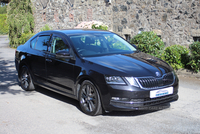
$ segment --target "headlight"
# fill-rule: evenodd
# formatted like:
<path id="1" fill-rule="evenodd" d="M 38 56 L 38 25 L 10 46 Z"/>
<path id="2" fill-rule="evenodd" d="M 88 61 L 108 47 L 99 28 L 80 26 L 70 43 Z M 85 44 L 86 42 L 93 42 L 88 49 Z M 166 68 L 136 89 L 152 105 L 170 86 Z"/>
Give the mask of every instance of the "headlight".
<path id="1" fill-rule="evenodd" d="M 125 84 L 125 83 L 121 77 L 119 76 L 105 76 L 105 81 L 106 79 L 107 84 Z"/>
<path id="2" fill-rule="evenodd" d="M 125 78 L 129 83 L 131 85 L 136 87 L 140 87 L 139 86 L 135 78 L 133 77 L 125 77 Z"/>

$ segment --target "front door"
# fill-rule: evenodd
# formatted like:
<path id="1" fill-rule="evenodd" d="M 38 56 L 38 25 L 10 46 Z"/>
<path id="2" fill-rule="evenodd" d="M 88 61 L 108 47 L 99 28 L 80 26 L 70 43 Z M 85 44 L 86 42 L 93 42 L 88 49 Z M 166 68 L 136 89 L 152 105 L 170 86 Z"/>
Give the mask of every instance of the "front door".
<path id="1" fill-rule="evenodd" d="M 74 70 L 74 66 L 75 60 L 71 59 L 61 58 L 57 57 L 56 54 L 57 52 L 65 50 L 65 51 L 69 51 L 71 50 L 66 40 L 57 35 L 53 35 L 53 37 L 51 43 L 51 47 L 48 55 L 47 56 L 46 60 L 47 78 L 48 86 L 49 86 L 54 90 L 65 93 L 69 94 L 73 94 L 74 80 L 74 76 L 73 74 Z"/>

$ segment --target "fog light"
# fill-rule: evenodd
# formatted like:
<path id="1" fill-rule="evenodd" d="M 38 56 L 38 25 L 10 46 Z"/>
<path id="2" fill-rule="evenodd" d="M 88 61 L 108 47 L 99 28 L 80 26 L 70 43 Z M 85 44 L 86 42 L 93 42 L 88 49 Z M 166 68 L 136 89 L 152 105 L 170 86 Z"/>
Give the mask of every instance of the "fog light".
<path id="1" fill-rule="evenodd" d="M 129 98 L 121 98 L 122 101 L 129 101 Z"/>
<path id="2" fill-rule="evenodd" d="M 112 97 L 111 100 L 118 101 L 129 101 L 129 98 L 122 98 L 116 97 Z"/>
<path id="3" fill-rule="evenodd" d="M 118 97 L 113 97 L 110 99 L 115 100 L 120 100 L 120 98 Z"/>

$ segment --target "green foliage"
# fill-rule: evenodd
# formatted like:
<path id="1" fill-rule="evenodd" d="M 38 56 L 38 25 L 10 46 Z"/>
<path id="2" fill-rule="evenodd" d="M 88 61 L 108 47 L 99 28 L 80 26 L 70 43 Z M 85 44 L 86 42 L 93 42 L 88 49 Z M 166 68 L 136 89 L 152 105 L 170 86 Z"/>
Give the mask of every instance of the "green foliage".
<path id="1" fill-rule="evenodd" d="M 6 14 L 7 12 L 7 5 L 0 5 L 0 14 Z"/>
<path id="2" fill-rule="evenodd" d="M 192 43 L 189 47 L 190 51 L 191 51 L 190 62 L 188 64 L 195 72 L 199 72 L 200 68 L 200 42 L 196 42 Z"/>
<path id="3" fill-rule="evenodd" d="M 7 34 L 8 34 L 8 26 L 6 22 L 7 17 L 6 14 L 0 14 L 0 34 L 4 34 L 2 35 Z"/>
<path id="4" fill-rule="evenodd" d="M 164 51 L 162 59 L 166 61 L 168 63 L 175 69 L 177 69 L 184 68 L 187 63 L 188 63 L 189 59 L 189 49 L 186 48 L 186 47 L 179 45 L 171 45 L 173 46 L 166 47 Z"/>
<path id="5" fill-rule="evenodd" d="M 131 39 L 130 43 L 133 44 L 137 45 L 138 49 L 141 51 L 157 57 L 160 58 L 161 58 L 161 55 L 164 48 L 164 43 L 155 33 L 151 31 L 152 32 L 143 32 L 135 36 Z"/>
<path id="6" fill-rule="evenodd" d="M 48 24 L 44 24 L 46 25 L 44 26 L 39 30 L 44 31 L 51 30 L 51 29 Z"/>
<path id="7" fill-rule="evenodd" d="M 92 29 L 97 29 L 104 30 L 108 30 L 108 27 L 105 25 L 101 25 L 97 26 L 97 24 L 93 24 L 92 27 Z"/>
<path id="8" fill-rule="evenodd" d="M 21 37 L 19 39 L 19 44 L 23 44 L 29 40 L 33 35 L 36 35 L 33 33 L 22 33 Z"/>
<path id="9" fill-rule="evenodd" d="M 168 47 L 164 49 L 164 44 L 163 42 L 155 33 L 151 32 L 142 32 L 142 33 L 137 35 L 131 39 L 130 43 L 132 44 L 136 44 L 139 50 L 143 52 L 147 53 L 162 59 L 164 60 L 171 65 L 174 69 L 187 68 L 188 68 L 188 66 L 196 72 L 199 72 L 200 68 L 200 42 L 194 42 L 194 43 L 190 45 L 189 49 L 183 46 L 179 45 L 173 45 Z M 190 56 L 189 53 L 189 52 L 191 52 Z"/>
<path id="10" fill-rule="evenodd" d="M 22 36 L 23 32 L 24 34 L 33 33 L 34 27 L 34 20 L 32 8 L 31 0 L 10 0 L 12 1 L 8 4 L 7 11 L 8 16 L 7 21 L 9 27 L 9 31 L 10 45 L 12 47 L 17 47 L 19 44 L 20 46 L 20 37 Z"/>

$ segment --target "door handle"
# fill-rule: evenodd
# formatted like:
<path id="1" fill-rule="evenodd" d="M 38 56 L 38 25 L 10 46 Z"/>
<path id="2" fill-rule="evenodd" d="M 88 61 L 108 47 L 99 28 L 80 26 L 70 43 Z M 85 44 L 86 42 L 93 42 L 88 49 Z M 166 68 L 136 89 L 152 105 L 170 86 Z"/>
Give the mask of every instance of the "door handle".
<path id="1" fill-rule="evenodd" d="M 52 62 L 52 60 L 50 59 L 46 59 L 47 62 Z"/>

